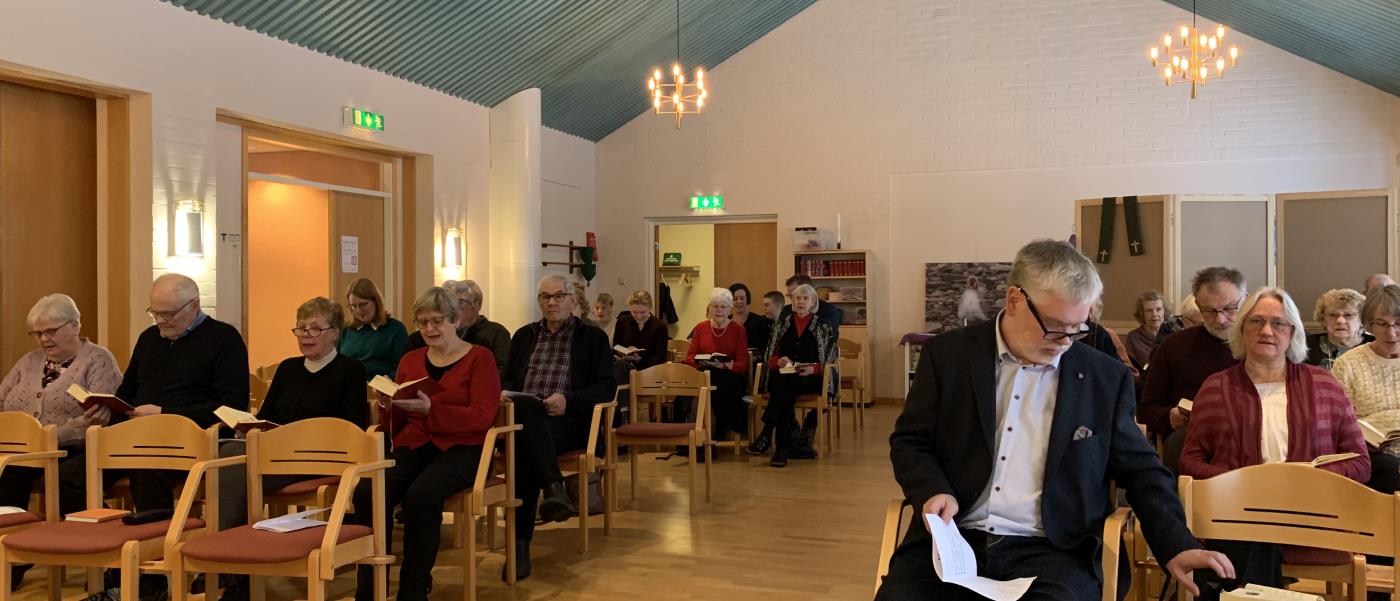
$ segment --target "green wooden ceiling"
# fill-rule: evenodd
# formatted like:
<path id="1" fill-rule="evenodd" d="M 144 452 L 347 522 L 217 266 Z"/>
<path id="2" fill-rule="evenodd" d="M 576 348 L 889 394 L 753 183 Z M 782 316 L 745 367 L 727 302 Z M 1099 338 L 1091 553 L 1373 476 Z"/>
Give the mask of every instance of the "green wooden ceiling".
<path id="1" fill-rule="evenodd" d="M 677 3 L 673 0 L 164 0 L 168 3 L 489 107 L 526 88 L 542 89 L 542 120 L 546 126 L 596 142 L 651 107 L 643 83 L 653 67 L 669 65 L 676 57 Z M 697 66 L 712 68 L 811 5 L 816 0 L 680 0 L 680 56 L 688 71 Z"/>
<path id="2" fill-rule="evenodd" d="M 542 88 L 544 125 L 590 140 L 599 140 L 649 108 L 642 84 L 651 67 L 668 65 L 676 53 L 676 2 L 666 0 L 162 0 L 168 3 L 489 107 L 526 88 Z M 1395 95 L 1400 95 L 1400 0 L 1202 0 L 1198 8 L 1200 15 Z M 712 68 L 813 4 L 816 0 L 682 0 L 680 4 L 681 53 L 685 66 Z M 1163 0 L 1190 11 L 1193 0 Z"/>

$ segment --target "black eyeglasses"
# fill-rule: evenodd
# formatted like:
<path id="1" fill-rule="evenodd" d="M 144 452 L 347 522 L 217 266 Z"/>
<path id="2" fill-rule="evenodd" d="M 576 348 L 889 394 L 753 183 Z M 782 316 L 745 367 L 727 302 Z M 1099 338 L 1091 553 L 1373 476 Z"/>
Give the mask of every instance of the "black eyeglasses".
<path id="1" fill-rule="evenodd" d="M 171 311 L 157 311 L 149 307 L 146 309 L 146 313 L 154 320 L 170 321 L 187 307 L 194 302 L 195 298 L 191 298 L 178 308 Z"/>
<path id="2" fill-rule="evenodd" d="M 1086 322 L 1080 326 L 1080 330 L 1076 332 L 1068 332 L 1049 330 L 1045 325 L 1042 318 L 1034 304 L 1024 288 L 1017 287 L 1026 301 L 1027 307 L 1042 331 L 1044 339 L 1054 341 L 1064 339 L 1068 339 L 1072 341 L 1084 340 L 1091 332 L 1090 322 Z"/>

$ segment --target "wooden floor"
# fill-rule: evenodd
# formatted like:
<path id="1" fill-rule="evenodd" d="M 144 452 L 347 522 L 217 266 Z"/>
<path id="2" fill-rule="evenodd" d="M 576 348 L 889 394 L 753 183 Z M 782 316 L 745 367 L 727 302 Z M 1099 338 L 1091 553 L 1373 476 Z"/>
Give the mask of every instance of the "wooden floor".
<path id="1" fill-rule="evenodd" d="M 888 435 L 899 408 L 888 405 L 867 410 L 864 430 L 854 436 L 848 422 L 838 448 L 829 459 L 793 461 L 785 469 L 770 468 L 765 457 L 742 461 L 728 451 L 714 465 L 713 499 L 698 516 L 689 516 L 686 501 L 686 459 L 655 460 L 660 455 L 642 455 L 638 499 L 628 500 L 628 466 L 622 466 L 619 487 L 621 507 L 611 536 L 602 536 L 600 515 L 586 556 L 578 555 L 576 520 L 538 529 L 533 545 L 533 576 L 510 588 L 499 580 L 502 558 L 491 554 L 479 566 L 479 600 L 610 600 L 636 598 L 652 600 L 863 600 L 871 597 L 885 506 L 898 493 L 888 458 Z M 434 571 L 433 600 L 463 599 L 459 552 L 444 550 Z M 305 598 L 303 582 L 269 578 L 268 600 Z M 44 598 L 43 572 L 33 570 L 15 599 L 38 601 Z M 353 596 L 354 574 L 342 573 L 328 589 L 332 598 Z M 76 572 L 65 582 L 64 598 L 80 597 L 80 579 Z M 450 527 L 444 526 L 444 546 L 451 540 Z"/>

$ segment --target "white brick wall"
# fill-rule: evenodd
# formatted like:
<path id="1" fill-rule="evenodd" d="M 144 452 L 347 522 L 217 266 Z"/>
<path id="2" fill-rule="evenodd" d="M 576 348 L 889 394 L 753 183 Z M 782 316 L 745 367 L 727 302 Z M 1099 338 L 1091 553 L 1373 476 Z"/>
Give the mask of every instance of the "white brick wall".
<path id="1" fill-rule="evenodd" d="M 875 251 L 876 362 L 882 369 L 878 395 L 900 395 L 896 344 L 901 333 L 918 329 L 922 261 L 1009 259 L 1009 252 L 1031 235 L 1065 237 L 1072 222 L 1072 196 L 1062 190 L 1134 194 L 1133 181 L 1167 181 L 1173 189 L 1140 192 L 1208 192 L 1214 187 L 1275 193 L 1269 174 L 1287 175 L 1292 187 L 1395 187 L 1395 155 L 1400 146 L 1400 102 L 1395 97 L 1242 35 L 1231 34 L 1242 51 L 1240 67 L 1189 102 L 1187 89 L 1162 87 L 1146 60 L 1148 43 L 1189 19 L 1189 14 L 1158 0 L 822 0 L 710 72 L 713 105 L 677 132 L 667 120 L 646 113 L 598 143 L 598 214 L 603 255 L 598 282 L 614 294 L 645 285 L 645 217 L 684 215 L 683 198 L 694 193 L 724 193 L 729 214 L 779 213 L 780 248 L 792 226 L 832 226 L 839 211 L 846 226 L 846 245 Z M 925 176 L 939 182 L 983 181 L 976 188 L 932 188 L 960 203 L 974 202 L 1001 179 L 1036 182 L 1071 172 L 1076 181 L 1021 189 L 1013 199 L 998 199 L 998 212 L 941 224 L 933 196 L 893 199 L 892 182 L 902 177 Z M 913 216 L 930 221 L 927 236 L 895 247 L 890 237 Z M 1201 161 L 1223 167 L 1202 181 L 1180 164 Z M 1094 187 L 1100 168 L 1115 171 L 1115 183 Z M 779 252 L 779 274 L 790 270 L 790 255 Z M 1356 174 L 1332 167 L 1363 162 Z M 1317 173 L 1298 173 L 1298 165 L 1317 165 Z"/>

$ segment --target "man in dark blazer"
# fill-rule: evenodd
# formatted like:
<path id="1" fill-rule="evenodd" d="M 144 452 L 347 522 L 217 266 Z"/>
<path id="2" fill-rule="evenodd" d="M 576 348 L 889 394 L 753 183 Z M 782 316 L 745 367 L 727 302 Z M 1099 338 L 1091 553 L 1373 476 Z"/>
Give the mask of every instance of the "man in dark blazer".
<path id="1" fill-rule="evenodd" d="M 938 336 L 924 345 L 913 386 L 890 439 L 894 473 L 910 504 L 957 526 L 977 555 L 978 574 L 998 580 L 1036 577 L 1024 599 L 1099 599 L 1101 590 L 1098 557 L 1104 520 L 1113 511 L 1110 482 L 1125 490 L 1151 548 L 1181 584 L 1196 593 L 1190 572 L 1209 567 L 1223 578 L 1234 578 L 1233 568 L 1224 555 L 1204 550 L 1188 531 L 1172 479 L 1134 422 L 1134 390 L 1130 372 L 1122 362 L 1074 341 L 1086 335 L 1089 310 L 1103 288 L 1093 264 L 1075 249 L 1059 241 L 1039 240 L 1019 250 L 1009 278 L 1005 309 L 996 319 Z M 931 562 L 931 538 L 926 527 L 913 526 L 894 555 L 876 600 L 981 599 L 973 591 L 939 581 Z"/>

